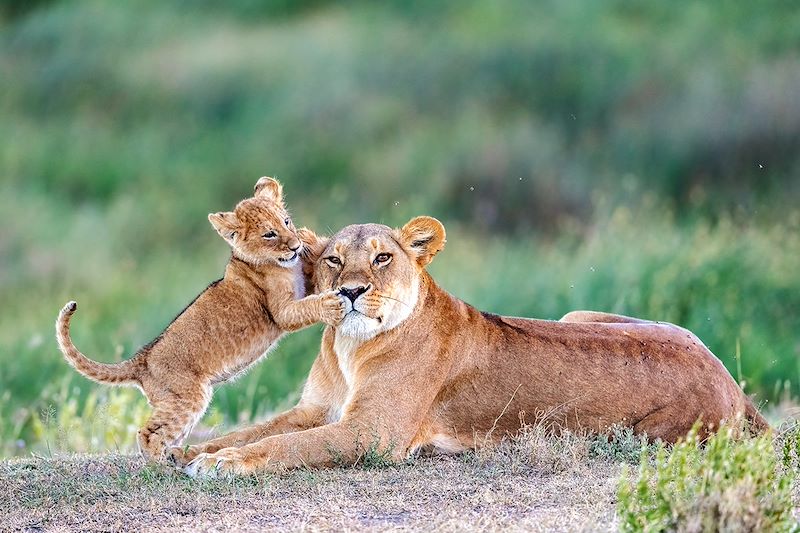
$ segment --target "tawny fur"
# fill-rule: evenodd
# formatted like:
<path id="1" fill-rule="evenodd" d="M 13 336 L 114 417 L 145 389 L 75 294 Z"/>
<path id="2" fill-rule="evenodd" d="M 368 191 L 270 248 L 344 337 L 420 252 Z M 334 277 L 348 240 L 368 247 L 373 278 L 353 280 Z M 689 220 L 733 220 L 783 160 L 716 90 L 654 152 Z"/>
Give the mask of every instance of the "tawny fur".
<path id="1" fill-rule="evenodd" d="M 149 458 L 160 459 L 168 447 L 179 445 L 206 410 L 212 395 L 212 386 L 245 371 L 270 349 L 284 332 L 294 331 L 320 321 L 334 325 L 343 315 L 342 299 L 331 290 L 305 297 L 305 283 L 299 254 L 303 252 L 300 238 L 317 239 L 308 229 L 296 231 L 284 207 L 280 183 L 269 178 L 262 178 L 256 185 L 255 196 L 238 203 L 234 212 L 210 214 L 209 219 L 217 231 L 232 246 L 232 254 L 223 278 L 211 284 L 153 341 L 139 350 L 132 358 L 117 364 L 98 363 L 87 358 L 72 343 L 69 332 L 70 320 L 77 307 L 75 302 L 70 302 L 61 310 L 56 325 L 58 344 L 67 361 L 84 376 L 101 383 L 137 386 L 143 391 L 152 407 L 152 415 L 138 435 L 140 450 Z"/>
<path id="2" fill-rule="evenodd" d="M 704 432 L 717 427 L 724 421 L 745 417 L 757 432 L 769 427 L 718 359 L 690 332 L 675 325 L 587 311 L 569 313 L 560 322 L 507 317 L 481 312 L 441 289 L 424 269 L 445 243 L 444 227 L 431 217 L 418 217 L 399 230 L 373 224 L 349 226 L 321 245 L 315 272 L 316 289 L 344 289 L 356 299 L 347 301 L 347 314 L 336 327 L 328 327 L 298 406 L 271 421 L 191 447 L 185 459 L 188 474 L 245 473 L 271 468 L 329 465 L 335 460 L 355 461 L 371 444 L 390 451 L 398 459 L 422 447 L 452 453 L 515 434 L 524 422 L 546 424 L 554 430 L 602 431 L 614 424 L 628 425 L 652 438 L 673 442 L 685 435 L 696 421 L 702 420 Z"/>

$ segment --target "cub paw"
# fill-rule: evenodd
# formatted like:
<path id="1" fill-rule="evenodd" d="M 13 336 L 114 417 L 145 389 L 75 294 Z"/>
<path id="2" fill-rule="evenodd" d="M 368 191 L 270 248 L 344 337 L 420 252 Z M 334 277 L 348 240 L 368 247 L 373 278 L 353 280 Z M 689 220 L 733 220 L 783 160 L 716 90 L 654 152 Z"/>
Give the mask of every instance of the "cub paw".
<path id="1" fill-rule="evenodd" d="M 319 237 L 311 230 L 305 227 L 303 227 L 297 230 L 297 235 L 305 247 L 311 247 L 316 246 L 319 242 Z"/>
<path id="2" fill-rule="evenodd" d="M 335 326 L 339 324 L 344 317 L 345 313 L 345 303 L 342 297 L 334 291 L 326 291 L 320 294 L 320 301 L 322 308 L 321 317 L 321 321 L 329 325 Z"/>

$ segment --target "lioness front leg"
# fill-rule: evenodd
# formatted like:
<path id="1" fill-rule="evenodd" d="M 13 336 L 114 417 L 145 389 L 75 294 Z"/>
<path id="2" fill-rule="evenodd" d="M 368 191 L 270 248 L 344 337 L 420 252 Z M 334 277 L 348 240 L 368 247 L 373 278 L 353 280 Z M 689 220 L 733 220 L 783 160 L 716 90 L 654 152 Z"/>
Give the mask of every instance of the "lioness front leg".
<path id="1" fill-rule="evenodd" d="M 322 293 L 308 296 L 299 300 L 289 300 L 272 305 L 274 322 L 284 331 L 296 331 L 318 322 L 322 322 L 329 325 L 336 325 L 342 320 L 345 310 L 343 298 L 333 291 L 326 291 Z"/>
<path id="2" fill-rule="evenodd" d="M 413 373 L 406 368 L 406 362 L 392 357 L 371 359 L 373 376 L 402 376 L 402 379 L 363 381 L 352 394 L 348 406 L 339 422 L 297 432 L 271 436 L 239 448 L 225 448 L 210 454 L 200 454 L 183 470 L 191 476 L 212 476 L 217 474 L 250 473 L 262 470 L 281 470 L 286 468 L 331 466 L 340 462 L 352 464 L 369 449 L 386 452 L 391 459 L 398 460 L 405 456 L 414 436 L 418 434 L 421 422 L 420 413 L 428 412 L 446 374 L 439 366 L 441 362 L 437 358 L 415 367 Z"/>
<path id="3" fill-rule="evenodd" d="M 385 437 L 377 436 L 374 431 L 360 431 L 353 426 L 340 422 L 298 432 L 272 436 L 239 448 L 225 448 L 213 453 L 200 454 L 185 467 L 184 471 L 192 477 L 212 477 L 239 474 L 249 474 L 261 471 L 277 471 L 304 466 L 309 467 L 332 466 L 338 462 L 353 463 L 367 449 L 375 446 L 382 451 L 395 444 Z M 393 455 L 399 460 L 401 445 Z"/>
<path id="4" fill-rule="evenodd" d="M 276 416 L 268 421 L 235 431 L 203 443 L 186 447 L 173 447 L 170 451 L 172 461 L 179 466 L 186 465 L 201 453 L 214 453 L 224 448 L 239 447 L 255 442 L 270 436 L 301 431 L 323 425 L 325 418 L 325 411 L 322 407 L 314 405 L 299 405 Z"/>

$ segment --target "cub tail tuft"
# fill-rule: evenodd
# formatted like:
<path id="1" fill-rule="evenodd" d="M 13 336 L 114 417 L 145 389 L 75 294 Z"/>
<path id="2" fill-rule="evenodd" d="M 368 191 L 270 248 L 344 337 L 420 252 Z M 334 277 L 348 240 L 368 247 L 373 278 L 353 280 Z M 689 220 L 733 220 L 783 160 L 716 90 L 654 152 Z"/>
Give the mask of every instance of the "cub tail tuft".
<path id="1" fill-rule="evenodd" d="M 99 363 L 88 358 L 75 347 L 71 339 L 69 329 L 71 318 L 77 308 L 76 301 L 70 301 L 61 309 L 56 322 L 56 338 L 60 349 L 68 363 L 79 372 L 88 378 L 100 383 L 119 385 L 138 383 L 137 363 L 134 358 L 120 363 L 112 364 Z"/>

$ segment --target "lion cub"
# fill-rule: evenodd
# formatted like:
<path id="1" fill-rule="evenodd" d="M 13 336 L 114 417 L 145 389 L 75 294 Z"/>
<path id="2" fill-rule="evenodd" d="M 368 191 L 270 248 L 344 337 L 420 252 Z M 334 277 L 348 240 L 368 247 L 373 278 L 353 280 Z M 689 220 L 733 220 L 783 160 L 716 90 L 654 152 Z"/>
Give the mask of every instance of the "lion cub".
<path id="1" fill-rule="evenodd" d="M 236 376 L 258 361 L 283 333 L 298 330 L 319 321 L 334 325 L 342 319 L 344 308 L 343 300 L 333 291 L 304 297 L 305 287 L 300 256 L 304 248 L 298 233 L 316 237 L 307 229 L 296 231 L 283 203 L 281 184 L 272 178 L 261 178 L 256 185 L 254 197 L 242 200 L 232 212 L 209 214 L 209 221 L 233 250 L 223 278 L 213 283 L 179 314 L 161 334 L 126 361 L 116 364 L 103 364 L 88 359 L 72 343 L 69 332 L 70 320 L 77 307 L 75 302 L 69 302 L 61 311 L 55 324 L 59 347 L 69 363 L 84 376 L 101 383 L 137 386 L 143 391 L 152 407 L 151 417 L 138 434 L 139 448 L 146 457 L 161 459 L 168 447 L 179 445 L 206 410 L 212 396 L 212 386 Z"/>

